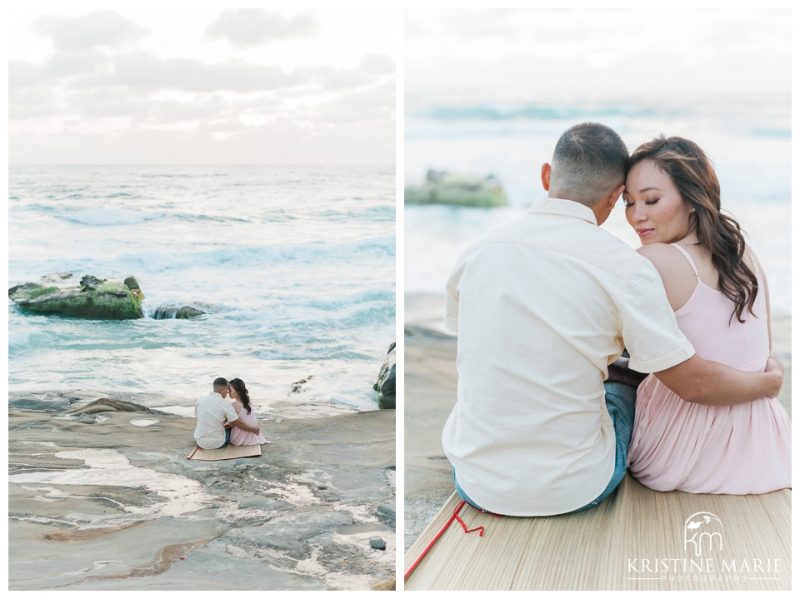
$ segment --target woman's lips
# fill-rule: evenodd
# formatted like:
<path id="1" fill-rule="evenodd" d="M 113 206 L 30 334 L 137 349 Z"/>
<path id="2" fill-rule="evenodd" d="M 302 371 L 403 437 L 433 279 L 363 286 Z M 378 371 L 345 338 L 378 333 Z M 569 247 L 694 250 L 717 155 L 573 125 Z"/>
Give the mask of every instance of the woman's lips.
<path id="1" fill-rule="evenodd" d="M 649 236 L 649 235 L 655 230 L 651 228 L 648 228 L 644 229 L 637 229 L 637 234 L 642 238 Z"/>

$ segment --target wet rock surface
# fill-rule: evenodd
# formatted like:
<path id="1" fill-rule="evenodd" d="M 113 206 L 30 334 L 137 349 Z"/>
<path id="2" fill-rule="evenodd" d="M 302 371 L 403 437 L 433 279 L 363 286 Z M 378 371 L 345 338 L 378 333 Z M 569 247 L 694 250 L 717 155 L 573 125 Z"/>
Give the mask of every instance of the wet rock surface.
<path id="1" fill-rule="evenodd" d="M 9 413 L 9 578 L 10 589 L 206 589 L 210 590 L 367 589 L 393 578 L 396 545 L 393 522 L 395 495 L 393 480 L 394 452 L 394 414 L 380 411 L 312 419 L 288 419 L 261 423 L 271 440 L 260 457 L 216 462 L 198 462 L 185 459 L 192 448 L 193 419 L 160 413 L 156 422 L 144 428 L 131 423 L 141 412 L 110 396 L 97 400 L 75 393 L 57 396 L 71 408 L 47 412 L 12 408 Z M 16 393 L 16 405 L 30 405 L 42 399 Z M 386 542 L 386 550 L 371 549 L 370 539 L 379 537 Z"/>
<path id="2" fill-rule="evenodd" d="M 396 403 L 396 341 L 389 346 L 386 357 L 380 369 L 377 381 L 372 388 L 378 392 L 378 404 L 380 409 L 395 409 Z"/>
<path id="3" fill-rule="evenodd" d="M 192 319 L 206 314 L 206 312 L 191 306 L 185 305 L 180 307 L 170 306 L 160 306 L 153 311 L 152 318 L 157 320 L 172 319 Z"/>

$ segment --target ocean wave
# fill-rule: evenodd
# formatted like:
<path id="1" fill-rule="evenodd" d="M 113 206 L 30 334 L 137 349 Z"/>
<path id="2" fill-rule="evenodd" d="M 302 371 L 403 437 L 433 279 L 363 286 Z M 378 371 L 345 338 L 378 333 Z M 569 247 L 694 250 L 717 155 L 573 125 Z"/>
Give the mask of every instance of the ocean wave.
<path id="1" fill-rule="evenodd" d="M 386 205 L 384 206 L 373 206 L 361 209 L 337 210 L 326 210 L 316 213 L 318 217 L 335 221 L 349 221 L 356 219 L 371 221 L 394 221 L 396 217 L 396 210 L 394 205 Z"/>
<path id="2" fill-rule="evenodd" d="M 165 330 L 167 334 L 161 335 L 159 331 L 150 330 L 148 335 L 144 336 L 130 332 L 130 336 L 126 336 L 126 332 L 119 329 L 129 323 L 66 318 L 57 316 L 38 316 L 38 323 L 42 328 L 37 330 L 19 331 L 10 336 L 8 346 L 9 356 L 17 356 L 29 353 L 47 353 L 53 351 L 60 352 L 69 350 L 112 352 L 116 350 L 130 351 L 135 350 L 154 350 L 181 347 L 182 341 L 174 338 Z"/>
<path id="3" fill-rule="evenodd" d="M 395 295 L 394 291 L 386 290 L 369 290 L 359 293 L 336 298 L 324 299 L 317 297 L 312 298 L 300 303 L 300 307 L 322 310 L 336 310 L 357 305 L 378 302 L 395 304 Z"/>
<path id="4" fill-rule="evenodd" d="M 392 293 L 390 299 L 352 304 L 311 309 L 308 300 L 289 298 L 285 299 L 278 305 L 272 308 L 261 306 L 246 309 L 230 306 L 221 306 L 211 315 L 217 317 L 223 323 L 227 323 L 236 335 L 257 343 L 259 339 L 276 339 L 283 342 L 325 338 L 328 333 L 335 337 L 343 332 L 367 329 L 394 323 L 396 312 L 394 297 Z"/>
<path id="5" fill-rule="evenodd" d="M 770 127 L 763 127 L 759 128 L 751 128 L 749 131 L 749 135 L 759 138 L 767 138 L 790 139 L 792 134 L 790 128 Z"/>
<path id="6" fill-rule="evenodd" d="M 395 244 L 394 237 L 382 237 L 343 243 L 313 242 L 302 244 L 294 244 L 266 246 L 222 246 L 211 249 L 197 249 L 193 251 L 177 252 L 167 252 L 151 250 L 144 250 L 138 254 L 120 256 L 119 261 L 145 270 L 160 272 L 185 270 L 190 267 L 209 266 L 240 267 L 252 267 L 257 265 L 294 264 L 308 264 L 319 265 L 361 260 L 393 258 L 395 254 Z"/>
<path id="7" fill-rule="evenodd" d="M 186 223 L 210 223 L 214 224 L 235 223 L 251 223 L 250 219 L 237 216 L 212 215 L 192 212 L 144 211 L 127 208 L 111 208 L 107 207 L 89 208 L 78 208 L 38 203 L 31 203 L 20 208 L 34 213 L 51 215 L 60 220 L 71 223 L 95 227 L 100 226 L 116 226 L 135 225 L 151 221 L 166 222 L 174 221 Z"/>
<path id="8" fill-rule="evenodd" d="M 138 225 L 146 222 L 169 223 L 247 224 L 256 222 L 267 223 L 281 223 L 299 220 L 299 216 L 286 210 L 274 210 L 265 215 L 253 218 L 193 212 L 151 211 L 145 211 L 128 208 L 99 207 L 95 208 L 79 208 L 54 204 L 45 204 L 37 202 L 16 207 L 29 212 L 48 215 L 65 222 L 93 227 Z M 394 206 L 374 206 L 362 209 L 336 210 L 326 210 L 312 214 L 317 218 L 332 222 L 350 222 L 354 221 L 387 222 L 394 221 L 396 213 Z"/>
<path id="9" fill-rule="evenodd" d="M 414 116 L 444 121 L 474 120 L 483 121 L 528 120 L 573 120 L 600 119 L 620 116 L 629 117 L 648 117 L 658 115 L 666 116 L 667 114 L 651 108 L 636 107 L 630 106 L 585 108 L 570 106 L 550 106 L 529 104 L 520 106 L 475 105 L 471 106 L 438 106 L 420 112 Z M 675 116 L 680 113 L 671 110 L 668 116 Z"/>
<path id="10" fill-rule="evenodd" d="M 63 211 L 56 216 L 65 221 L 82 225 L 95 226 L 114 226 L 138 224 L 157 219 L 157 215 L 151 214 L 129 209 L 117 208 L 92 208 L 72 211 Z"/>
<path id="11" fill-rule="evenodd" d="M 192 223 L 194 222 L 223 223 L 247 223 L 251 222 L 250 219 L 240 217 L 228 216 L 211 215 L 196 213 L 184 213 L 163 213 L 158 216 L 159 219 L 174 219 L 180 221 Z"/>
<path id="12" fill-rule="evenodd" d="M 29 204 L 23 204 L 19 205 L 16 209 L 21 210 L 42 214 L 52 214 L 60 212 L 61 208 L 55 205 L 50 204 L 36 203 Z"/>

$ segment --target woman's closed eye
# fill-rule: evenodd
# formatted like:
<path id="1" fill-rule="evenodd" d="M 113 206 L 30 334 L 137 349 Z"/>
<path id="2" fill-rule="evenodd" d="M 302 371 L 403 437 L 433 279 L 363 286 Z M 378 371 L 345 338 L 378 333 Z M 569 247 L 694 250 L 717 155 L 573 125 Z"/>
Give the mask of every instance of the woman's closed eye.
<path id="1" fill-rule="evenodd" d="M 660 199 L 661 198 L 655 198 L 657 199 L 648 200 L 644 201 L 645 205 L 653 205 L 657 203 Z M 623 200 L 625 209 L 630 207 L 633 206 L 634 202 L 625 200 Z"/>

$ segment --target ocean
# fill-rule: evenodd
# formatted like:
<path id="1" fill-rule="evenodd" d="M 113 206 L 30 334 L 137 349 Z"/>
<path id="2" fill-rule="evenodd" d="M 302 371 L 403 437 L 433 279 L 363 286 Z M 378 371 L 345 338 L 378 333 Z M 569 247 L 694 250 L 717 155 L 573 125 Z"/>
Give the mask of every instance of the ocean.
<path id="1" fill-rule="evenodd" d="M 9 285 L 56 273 L 74 273 L 65 283 L 76 282 L 85 274 L 117 280 L 134 274 L 145 295 L 143 320 L 99 321 L 24 314 L 9 300 L 9 391 L 84 391 L 141 393 L 152 406 L 187 414 L 217 376 L 243 378 L 258 412 L 266 412 L 276 404 L 329 406 L 333 412 L 378 409 L 372 387 L 395 331 L 395 177 L 393 168 L 333 166 L 11 166 L 9 176 Z M 194 320 L 154 320 L 151 315 L 160 305 L 192 305 L 208 313 Z M 308 380 L 293 393 L 293 382 Z"/>
<path id="2" fill-rule="evenodd" d="M 791 121 L 788 101 L 765 101 L 757 106 L 712 98 L 705 105 L 640 103 L 583 105 L 553 104 L 430 106 L 414 109 L 405 119 L 405 184 L 421 183 L 428 168 L 484 175 L 497 174 L 509 197 L 510 207 L 487 209 L 435 206 L 405 206 L 405 293 L 443 293 L 448 275 L 461 252 L 489 228 L 521 215 L 534 200 L 547 196 L 540 185 L 540 164 L 550 160 L 556 141 L 564 130 L 581 121 L 597 121 L 613 127 L 621 136 L 630 150 L 660 134 L 684 136 L 698 143 L 713 161 L 722 187 L 722 207 L 738 220 L 767 273 L 772 309 L 777 314 L 791 314 Z M 621 200 L 604 227 L 635 248 L 640 244 L 625 218 Z"/>

